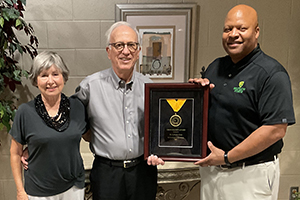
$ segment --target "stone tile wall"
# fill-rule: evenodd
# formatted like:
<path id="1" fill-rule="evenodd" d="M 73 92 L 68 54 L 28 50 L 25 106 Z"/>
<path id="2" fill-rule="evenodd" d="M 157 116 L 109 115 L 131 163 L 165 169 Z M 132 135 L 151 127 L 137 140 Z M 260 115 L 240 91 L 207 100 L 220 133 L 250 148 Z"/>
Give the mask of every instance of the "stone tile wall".
<path id="1" fill-rule="evenodd" d="M 257 10 L 259 15 L 260 35 L 259 41 L 262 49 L 269 55 L 274 57 L 285 66 L 291 77 L 294 99 L 294 106 L 297 118 L 299 121 L 300 105 L 300 90 L 298 89 L 300 81 L 300 70 L 299 66 L 300 60 L 300 39 L 299 35 L 300 27 L 300 0 L 262 0 L 258 1 L 248 0 L 157 0 L 89 0 L 85 1 L 79 0 L 27 0 L 25 19 L 33 25 L 40 42 L 40 50 L 51 50 L 59 52 L 65 60 L 71 71 L 70 78 L 63 91 L 68 95 L 73 94 L 76 87 L 84 77 L 97 71 L 110 67 L 110 62 L 107 57 L 105 49 L 105 32 L 115 19 L 115 4 L 124 3 L 185 3 L 192 2 L 197 3 L 199 12 L 197 24 L 198 34 L 196 40 L 196 65 L 195 70 L 191 76 L 199 78 L 201 66 L 207 66 L 214 58 L 225 55 L 221 43 L 222 28 L 225 16 L 229 9 L 237 4 L 242 3 L 252 6 Z M 285 145 L 280 157 L 281 171 L 281 182 L 279 196 L 279 200 L 289 200 L 289 186 L 300 186 L 300 143 L 299 123 L 288 128 L 284 141 Z M 1 131 L 0 136 L 1 143 L 0 150 L 0 200 L 15 200 L 15 188 L 9 162 L 9 151 L 10 137 Z M 39 92 L 26 79 L 23 86 L 18 87 L 20 95 L 20 103 L 28 101 Z M 82 151 L 87 167 L 92 163 L 87 143 L 82 142 Z M 20 61 L 24 69 L 29 69 L 31 60 L 25 55 Z M 189 199 L 198 199 L 195 195 Z"/>

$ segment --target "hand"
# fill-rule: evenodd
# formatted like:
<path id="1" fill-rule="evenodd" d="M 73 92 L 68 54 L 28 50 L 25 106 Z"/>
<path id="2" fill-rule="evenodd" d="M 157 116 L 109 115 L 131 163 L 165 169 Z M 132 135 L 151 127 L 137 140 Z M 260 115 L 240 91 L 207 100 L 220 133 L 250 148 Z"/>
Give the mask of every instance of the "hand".
<path id="1" fill-rule="evenodd" d="M 210 89 L 212 89 L 216 86 L 214 84 L 210 83 L 209 79 L 205 78 L 204 79 L 200 78 L 192 78 L 194 79 L 190 78 L 188 82 L 198 84 L 202 84 L 200 85 L 205 86 L 209 85 Z"/>
<path id="2" fill-rule="evenodd" d="M 90 142 L 91 140 L 91 132 L 90 128 L 87 132 L 82 135 L 82 137 L 86 142 Z"/>
<path id="3" fill-rule="evenodd" d="M 219 165 L 223 165 L 225 164 L 224 157 L 224 151 L 216 147 L 209 141 L 208 144 L 208 146 L 211 151 L 211 153 L 206 157 L 194 163 L 196 165 L 200 165 L 202 167 L 214 166 Z"/>
<path id="4" fill-rule="evenodd" d="M 150 165 L 156 166 L 157 165 L 164 165 L 165 163 L 160 157 L 159 159 L 156 155 L 152 155 L 148 157 L 147 160 L 147 164 Z"/>
<path id="5" fill-rule="evenodd" d="M 29 156 L 28 153 L 28 148 L 26 147 L 23 151 L 21 158 L 22 165 L 25 170 L 29 169 L 28 168 L 28 164 L 27 160 Z"/>
<path id="6" fill-rule="evenodd" d="M 25 191 L 21 191 L 23 192 L 17 192 L 17 200 L 28 200 L 28 197 Z"/>

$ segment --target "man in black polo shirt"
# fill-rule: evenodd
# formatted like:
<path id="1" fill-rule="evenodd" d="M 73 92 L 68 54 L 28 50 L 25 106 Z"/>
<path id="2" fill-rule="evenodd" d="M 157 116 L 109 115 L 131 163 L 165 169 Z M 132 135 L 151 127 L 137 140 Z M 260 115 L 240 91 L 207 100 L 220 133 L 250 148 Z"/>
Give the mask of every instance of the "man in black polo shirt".
<path id="1" fill-rule="evenodd" d="M 217 59 L 210 64 L 204 74 L 204 79 L 192 79 L 188 81 L 206 85 L 210 84 L 211 89 L 210 96 L 209 121 L 208 133 L 210 154 L 194 164 L 200 165 L 201 183 L 201 200 L 251 200 L 255 199 L 266 200 L 277 200 L 280 176 L 278 155 L 283 147 L 282 139 L 286 132 L 287 126 L 295 123 L 290 82 L 289 76 L 283 66 L 274 59 L 264 54 L 258 43 L 259 29 L 256 11 L 251 7 L 244 5 L 237 5 L 229 11 L 225 20 L 223 35 L 223 46 L 228 55 Z"/>

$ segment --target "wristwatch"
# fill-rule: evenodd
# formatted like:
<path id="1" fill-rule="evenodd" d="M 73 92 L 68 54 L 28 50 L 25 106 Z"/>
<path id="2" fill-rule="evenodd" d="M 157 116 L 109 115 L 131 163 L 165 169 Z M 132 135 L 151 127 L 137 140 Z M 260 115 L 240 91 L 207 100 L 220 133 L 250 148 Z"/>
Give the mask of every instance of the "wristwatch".
<path id="1" fill-rule="evenodd" d="M 231 165 L 231 164 L 228 159 L 228 151 L 225 151 L 224 155 L 224 159 L 226 166 L 230 167 Z"/>

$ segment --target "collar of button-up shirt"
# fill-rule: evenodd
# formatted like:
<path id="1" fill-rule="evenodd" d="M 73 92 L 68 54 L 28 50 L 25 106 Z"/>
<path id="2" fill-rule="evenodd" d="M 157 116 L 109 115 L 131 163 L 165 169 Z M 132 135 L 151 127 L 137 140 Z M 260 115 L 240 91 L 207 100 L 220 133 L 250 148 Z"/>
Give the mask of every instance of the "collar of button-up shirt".
<path id="1" fill-rule="evenodd" d="M 132 90 L 132 88 L 134 77 L 135 73 L 134 75 L 134 72 L 129 82 L 127 84 L 124 80 L 120 79 L 114 71 L 115 70 L 112 70 L 113 74 L 113 80 L 115 84 L 115 88 L 118 89 L 120 89 L 123 93 L 127 91 L 128 90 Z"/>

